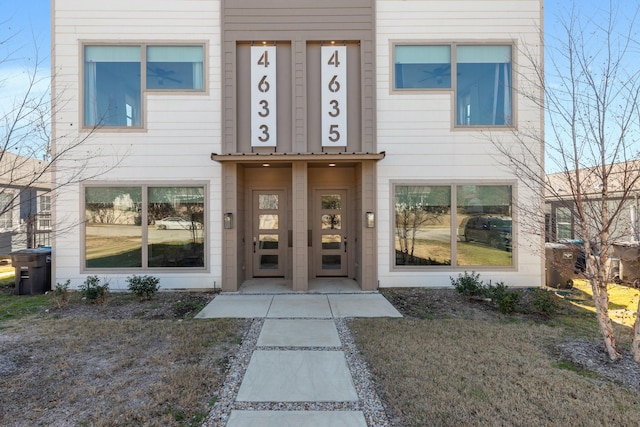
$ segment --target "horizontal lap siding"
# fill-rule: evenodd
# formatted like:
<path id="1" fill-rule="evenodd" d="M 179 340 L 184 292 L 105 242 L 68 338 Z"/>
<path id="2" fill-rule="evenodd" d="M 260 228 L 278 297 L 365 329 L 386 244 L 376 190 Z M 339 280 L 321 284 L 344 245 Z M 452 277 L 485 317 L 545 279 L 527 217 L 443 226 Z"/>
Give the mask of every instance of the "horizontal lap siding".
<path id="1" fill-rule="evenodd" d="M 375 151 L 375 126 L 374 33 L 374 0 L 331 0 L 327 1 L 305 0 L 284 0 L 267 2 L 260 0 L 223 0 L 222 9 L 224 74 L 223 93 L 223 121 L 223 152 L 238 152 L 247 151 L 248 139 L 237 129 L 247 125 L 248 115 L 242 111 L 237 79 L 242 77 L 242 73 L 236 70 L 238 56 L 243 54 L 240 49 L 236 52 L 236 43 L 271 41 L 288 43 L 286 49 L 291 49 L 292 73 L 290 86 L 285 83 L 278 86 L 279 94 L 284 101 L 278 106 L 279 110 L 288 102 L 292 103 L 291 110 L 277 132 L 287 132 L 284 146 L 277 148 L 284 151 L 303 152 L 312 151 L 315 139 L 308 133 L 314 129 L 307 114 L 309 102 L 307 60 L 308 56 L 307 42 L 333 41 L 362 42 L 359 48 L 361 69 L 359 102 L 362 125 L 357 138 L 351 138 L 349 148 L 353 151 Z M 350 128 L 358 125 L 350 122 Z M 278 67 L 284 66 L 279 62 Z"/>
<path id="2" fill-rule="evenodd" d="M 495 147 L 488 137 L 488 132 L 476 129 L 466 130 L 452 128 L 454 99 L 452 91 L 392 92 L 392 43 L 401 41 L 434 42 L 508 42 L 513 40 L 518 46 L 526 44 L 529 50 L 535 53 L 539 52 L 541 20 L 541 0 L 478 0 L 402 1 L 376 1 L 377 127 L 378 151 L 386 151 L 386 157 L 378 165 L 378 272 L 381 286 L 449 286 L 449 277 L 457 275 L 451 269 L 414 271 L 392 271 L 393 235 L 392 182 L 430 181 L 436 183 L 466 182 L 479 183 L 495 180 L 516 181 L 516 176 L 508 169 L 500 166 Z M 514 271 L 483 272 L 483 277 L 519 285 L 539 285 L 541 276 L 539 252 L 521 247 L 518 252 L 518 262 Z M 517 93 L 514 97 L 519 125 L 541 127 L 541 110 Z M 514 75 L 526 71 L 526 60 L 515 48 Z M 498 130 L 491 133 L 515 144 L 519 143 L 510 130 Z M 520 184 L 516 190 L 522 200 L 534 198 L 527 188 Z M 521 227 L 519 238 L 525 238 Z M 524 80 L 520 77 L 516 77 L 517 84 Z"/>
<path id="3" fill-rule="evenodd" d="M 105 182 L 209 182 L 208 239 L 210 243 L 220 241 L 220 167 L 210 160 L 210 152 L 219 152 L 221 127 L 220 15 L 220 2 L 215 0 L 111 0 L 103 2 L 91 2 L 83 0 L 55 0 L 53 11 L 55 46 L 53 53 L 57 98 L 61 107 L 57 115 L 56 138 L 61 142 L 86 137 L 86 132 L 78 134 L 77 129 L 81 127 L 81 42 L 188 42 L 207 43 L 207 92 L 171 94 L 147 92 L 143 94 L 143 117 L 146 130 L 99 131 L 89 136 L 79 155 L 90 154 L 90 171 L 103 171 L 95 179 Z M 57 237 L 55 268 L 58 283 L 69 278 L 76 283 L 85 280 L 79 273 L 80 251 L 81 246 L 79 229 L 80 215 L 79 184 L 63 187 L 55 201 L 58 214 L 56 225 L 66 231 Z M 169 287 L 212 287 L 215 280 L 220 286 L 221 256 L 219 245 L 209 245 L 210 271 L 195 274 L 173 273 L 162 274 L 161 285 Z M 126 286 L 117 274 L 109 274 L 113 285 Z M 60 162 L 59 181 L 64 182 L 66 165 Z"/>

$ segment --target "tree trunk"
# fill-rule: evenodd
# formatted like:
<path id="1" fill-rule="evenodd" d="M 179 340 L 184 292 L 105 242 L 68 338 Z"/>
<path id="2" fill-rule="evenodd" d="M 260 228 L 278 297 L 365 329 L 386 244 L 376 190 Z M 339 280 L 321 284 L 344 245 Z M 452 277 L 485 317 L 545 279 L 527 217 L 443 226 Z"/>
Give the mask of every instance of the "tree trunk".
<path id="1" fill-rule="evenodd" d="M 608 309 L 609 299 L 606 281 L 602 284 L 598 279 L 592 277 L 590 280 L 592 288 L 598 323 L 604 340 L 605 348 L 610 360 L 615 361 L 620 360 L 622 356 L 617 346 L 612 324 L 611 320 L 608 314 Z"/>
<path id="2" fill-rule="evenodd" d="M 638 304 L 636 315 L 636 320 L 634 326 L 634 334 L 632 343 L 631 348 L 631 352 L 633 357 L 636 362 L 640 363 L 640 298 Z"/>

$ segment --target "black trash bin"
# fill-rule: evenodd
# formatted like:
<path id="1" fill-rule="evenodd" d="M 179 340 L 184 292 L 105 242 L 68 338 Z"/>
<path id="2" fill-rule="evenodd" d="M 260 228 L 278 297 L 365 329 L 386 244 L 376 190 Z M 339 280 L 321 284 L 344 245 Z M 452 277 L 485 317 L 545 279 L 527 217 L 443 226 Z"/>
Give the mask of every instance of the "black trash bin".
<path id="1" fill-rule="evenodd" d="M 13 265 L 15 269 L 15 295 L 31 295 L 42 294 L 51 289 L 51 247 L 42 247 L 40 248 L 26 249 L 10 253 Z"/>
<path id="2" fill-rule="evenodd" d="M 572 245 L 556 243 L 545 243 L 545 250 L 546 286 L 561 289 L 567 289 L 573 287 L 573 280 L 578 276 L 581 250 L 577 245 Z"/>

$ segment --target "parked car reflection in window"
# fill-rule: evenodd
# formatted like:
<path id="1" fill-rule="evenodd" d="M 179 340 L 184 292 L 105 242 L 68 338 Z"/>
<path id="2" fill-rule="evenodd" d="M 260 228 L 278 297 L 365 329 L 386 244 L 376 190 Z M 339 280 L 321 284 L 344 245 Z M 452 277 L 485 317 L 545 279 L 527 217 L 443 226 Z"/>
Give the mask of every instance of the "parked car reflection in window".
<path id="1" fill-rule="evenodd" d="M 179 217 L 167 217 L 160 220 L 155 220 L 156 228 L 164 230 L 183 230 L 202 229 L 204 224 L 198 222 L 192 221 Z"/>
<path id="2" fill-rule="evenodd" d="M 473 242 L 483 243 L 499 249 L 510 251 L 512 246 L 512 221 L 511 217 L 497 216 L 487 216 L 481 215 L 467 218 L 464 227 L 464 236 L 466 241 Z"/>

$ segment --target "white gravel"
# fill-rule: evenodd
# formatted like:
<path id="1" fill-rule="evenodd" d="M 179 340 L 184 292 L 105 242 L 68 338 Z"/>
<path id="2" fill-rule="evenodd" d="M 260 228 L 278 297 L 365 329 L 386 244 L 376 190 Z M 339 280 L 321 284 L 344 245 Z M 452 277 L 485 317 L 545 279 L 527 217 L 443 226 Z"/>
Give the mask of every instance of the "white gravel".
<path id="1" fill-rule="evenodd" d="M 373 427 L 391 427 L 382 403 L 375 390 L 368 367 L 359 355 L 350 331 L 347 326 L 345 319 L 339 318 L 334 319 L 341 342 L 341 347 L 313 347 L 297 348 L 277 347 L 278 350 L 334 351 L 340 350 L 344 352 L 358 397 L 358 402 L 236 402 L 236 397 L 253 352 L 257 349 L 257 341 L 265 319 L 254 319 L 244 338 L 238 353 L 231 359 L 223 389 L 203 425 L 207 427 L 221 427 L 226 425 L 232 410 L 308 411 L 335 411 L 342 410 L 363 412 L 368 426 Z M 259 347 L 260 350 L 271 350 L 275 347 Z"/>

